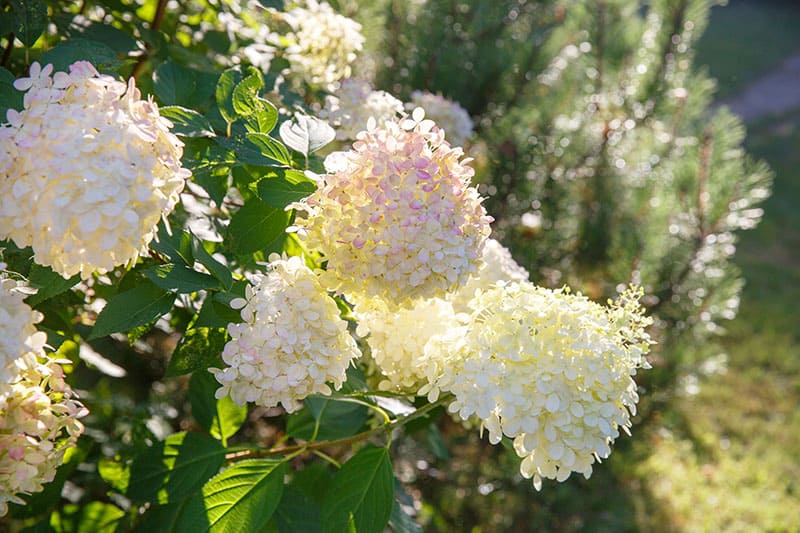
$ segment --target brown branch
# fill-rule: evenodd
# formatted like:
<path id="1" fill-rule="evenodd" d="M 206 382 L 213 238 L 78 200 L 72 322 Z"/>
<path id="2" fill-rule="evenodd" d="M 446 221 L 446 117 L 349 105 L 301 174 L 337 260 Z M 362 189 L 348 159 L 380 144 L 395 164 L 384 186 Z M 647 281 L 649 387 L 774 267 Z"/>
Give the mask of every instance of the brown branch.
<path id="1" fill-rule="evenodd" d="M 10 32 L 6 37 L 8 41 L 6 46 L 3 52 L 2 60 L 0 60 L 0 64 L 4 67 L 8 65 L 13 47 L 15 36 L 14 32 Z"/>
<path id="2" fill-rule="evenodd" d="M 151 29 L 157 31 L 160 29 L 166 10 L 168 0 L 158 0 L 153 20 L 151 24 Z M 146 63 L 150 56 L 146 50 L 139 58 L 131 73 L 131 77 L 135 79 L 140 75 L 145 63 Z M 145 43 L 146 49 L 150 49 L 149 43 Z"/>

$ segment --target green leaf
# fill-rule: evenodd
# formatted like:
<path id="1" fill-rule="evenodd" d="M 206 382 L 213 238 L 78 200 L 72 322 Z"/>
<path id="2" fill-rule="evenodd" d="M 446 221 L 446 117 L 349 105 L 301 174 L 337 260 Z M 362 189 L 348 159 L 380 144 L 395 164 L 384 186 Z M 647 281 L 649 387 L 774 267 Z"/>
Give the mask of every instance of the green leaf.
<path id="1" fill-rule="evenodd" d="M 291 486 L 286 486 L 282 497 L 274 515 L 279 533 L 292 533 L 296 532 L 311 533 L 321 533 L 322 527 L 320 510 L 316 503 L 300 490 Z"/>
<path id="2" fill-rule="evenodd" d="M 29 284 L 38 289 L 37 293 L 28 297 L 26 301 L 29 305 L 34 306 L 50 298 L 67 291 L 80 281 L 80 275 L 76 275 L 69 279 L 65 279 L 48 267 L 42 266 L 34 263 L 31 267 L 28 278 Z"/>
<path id="3" fill-rule="evenodd" d="M 194 270 L 183 264 L 168 263 L 170 264 L 158 265 L 145 269 L 142 273 L 156 285 L 165 290 L 180 293 L 191 293 L 207 289 L 220 288 L 219 281 L 211 276 Z"/>
<path id="4" fill-rule="evenodd" d="M 345 531 L 351 521 L 355 526 L 355 530 L 359 533 L 383 532 L 391 515 L 394 494 L 392 466 L 387 449 L 368 446 L 361 450 L 341 467 L 335 476 L 323 503 L 323 532 L 338 532 Z"/>
<path id="5" fill-rule="evenodd" d="M 209 105 L 214 92 L 217 81 L 217 74 L 186 67 L 167 60 L 156 69 L 153 74 L 153 90 L 163 105 L 176 105 L 194 109 L 203 108 Z"/>
<path id="6" fill-rule="evenodd" d="M 150 248 L 164 255 L 174 262 L 181 262 L 190 267 L 194 264 L 194 258 L 192 252 L 192 241 L 191 236 L 188 232 L 181 230 L 179 231 L 173 230 L 172 234 L 168 234 L 163 221 L 159 223 L 156 239 L 151 242 Z"/>
<path id="7" fill-rule="evenodd" d="M 172 132 L 178 135 L 186 137 L 211 137 L 215 136 L 211 123 L 206 117 L 194 110 L 178 106 L 166 106 L 160 108 L 160 115 L 170 120 L 173 124 Z"/>
<path id="8" fill-rule="evenodd" d="M 47 3 L 43 0 L 11 0 L 11 6 L 14 17 L 14 34 L 26 47 L 30 47 L 36 42 L 47 26 L 48 21 L 47 10 Z M 43 62 L 42 65 L 47 64 Z"/>
<path id="9" fill-rule="evenodd" d="M 224 462 L 226 450 L 218 441 L 205 434 L 181 432 L 171 435 L 164 441 L 156 444 L 135 457 L 130 470 L 130 479 L 126 495 L 134 501 L 141 502 L 168 503 L 187 498 L 218 472 Z"/>
<path id="10" fill-rule="evenodd" d="M 259 106 L 255 101 L 258 97 L 258 91 L 264 87 L 263 78 L 257 74 L 252 74 L 243 79 L 234 89 L 232 95 L 232 100 L 233 108 L 237 115 L 244 117 L 248 117 L 258 110 Z"/>
<path id="11" fill-rule="evenodd" d="M 224 71 L 218 80 L 215 91 L 215 97 L 217 105 L 222 116 L 229 125 L 236 120 L 237 115 L 233 105 L 233 93 L 235 88 L 242 81 L 242 73 L 239 67 L 234 67 Z"/>
<path id="12" fill-rule="evenodd" d="M 0 122 L 6 122 L 6 113 L 8 109 L 20 110 L 23 106 L 23 92 L 14 88 L 13 84 L 16 78 L 11 72 L 4 68 L 0 67 Z"/>
<path id="13" fill-rule="evenodd" d="M 405 510 L 403 506 L 413 508 L 414 502 L 406 492 L 401 483 L 395 478 L 394 483 L 395 497 L 392 508 L 389 524 L 394 533 L 422 533 L 422 527 L 414 521 L 414 519 Z"/>
<path id="14" fill-rule="evenodd" d="M 127 515 L 124 511 L 114 505 L 97 501 L 93 501 L 81 506 L 67 506 L 63 515 L 51 516 L 51 526 L 57 531 L 104 533 L 111 533 L 116 530 L 120 521 Z M 69 524 L 59 523 L 60 520 L 69 519 Z M 71 509 L 75 513 L 68 513 Z"/>
<path id="15" fill-rule="evenodd" d="M 319 420 L 319 429 L 316 436 L 316 440 L 332 440 L 346 437 L 356 434 L 364 425 L 368 416 L 367 407 L 353 402 L 341 401 L 321 396 L 310 396 L 304 400 L 306 407 L 288 418 L 286 430 L 287 434 L 295 438 L 306 440 L 310 440 L 313 435 L 315 425 Z"/>
<path id="16" fill-rule="evenodd" d="M 152 505 L 144 515 L 138 526 L 137 531 L 156 531 L 160 533 L 194 533 L 200 531 L 208 531 L 209 527 L 201 493 L 196 491 L 186 498 L 179 501 L 161 505 Z"/>
<path id="17" fill-rule="evenodd" d="M 334 140 L 335 136 L 335 130 L 325 121 L 312 116 L 304 115 L 296 115 L 293 121 L 289 121 L 282 123 L 279 130 L 281 138 L 287 146 L 305 155 L 313 152 L 324 146 Z"/>
<path id="18" fill-rule="evenodd" d="M 228 338 L 225 327 L 195 327 L 188 329 L 174 351 L 169 362 L 165 377 L 171 377 L 186 374 L 198 370 L 205 370 L 217 364 L 221 353 Z M 208 298 L 206 303 L 212 300 Z"/>
<path id="19" fill-rule="evenodd" d="M 202 240 L 192 234 L 192 251 L 195 258 L 201 264 L 218 280 L 222 283 L 227 291 L 231 288 L 233 281 L 232 275 L 229 269 L 223 264 L 213 258 L 211 254 L 206 250 Z"/>
<path id="20" fill-rule="evenodd" d="M 112 487 L 122 493 L 126 493 L 130 478 L 130 468 L 121 462 L 118 458 L 113 459 L 103 458 L 98 462 L 98 472 L 103 480 L 107 482 Z"/>
<path id="21" fill-rule="evenodd" d="M 241 407 L 235 404 L 230 397 L 226 396 L 219 400 L 215 399 L 215 392 L 220 386 L 214 376 L 207 371 L 200 370 L 193 374 L 190 380 L 188 395 L 194 419 L 215 438 L 220 439 L 225 444 L 228 438 L 234 435 L 240 428 L 246 420 L 248 411 L 246 406 Z"/>
<path id="22" fill-rule="evenodd" d="M 288 165 L 291 163 L 291 156 L 285 146 L 280 142 L 264 133 L 252 132 L 246 135 L 247 140 L 259 148 L 260 153 L 277 162 Z"/>
<path id="23" fill-rule="evenodd" d="M 97 69 L 102 70 L 106 69 L 113 70 L 122 64 L 113 49 L 103 43 L 81 38 L 74 38 L 62 42 L 46 52 L 40 57 L 39 62 L 43 64 L 53 63 L 55 73 L 61 71 L 68 72 L 69 66 L 77 61 L 84 60 L 91 62 Z"/>
<path id="24" fill-rule="evenodd" d="M 302 172 L 294 170 L 281 169 L 277 169 L 265 178 L 259 181 L 257 186 L 258 194 L 262 201 L 271 207 L 283 209 L 289 204 L 300 200 L 308 196 L 315 191 L 317 187 L 315 183 L 307 178 Z"/>
<path id="25" fill-rule="evenodd" d="M 292 214 L 286 211 L 268 206 L 258 199 L 254 199 L 248 202 L 233 215 L 228 230 L 227 240 L 232 252 L 241 255 L 248 254 L 264 248 L 269 244 L 285 234 L 285 230 L 289 223 Z"/>
<path id="26" fill-rule="evenodd" d="M 65 33 L 71 38 L 80 37 L 105 44 L 111 48 L 117 54 L 126 55 L 131 52 L 140 49 L 137 41 L 126 32 L 109 24 L 105 24 L 86 20 L 78 22 L 74 19 Z"/>
<path id="27" fill-rule="evenodd" d="M 148 281 L 146 281 L 130 290 L 114 295 L 100 313 L 90 335 L 89 340 L 103 337 L 112 333 L 129 330 L 139 326 L 147 324 L 159 318 L 171 310 L 176 295 L 165 290 Z"/>
<path id="28" fill-rule="evenodd" d="M 194 325 L 195 329 L 200 329 L 200 327 L 225 329 L 229 323 L 238 323 L 242 322 L 240 312 L 231 308 L 228 304 L 219 300 L 219 294 L 215 294 L 205 300 L 196 321 Z"/>
<path id="29" fill-rule="evenodd" d="M 249 135 L 245 133 L 235 133 L 230 137 L 226 137 L 218 136 L 214 138 L 216 143 L 235 154 L 235 162 L 238 164 L 246 164 L 264 166 L 275 166 L 276 160 L 262 153 L 262 146 L 258 146 L 249 140 Z"/>
<path id="30" fill-rule="evenodd" d="M 282 497 L 285 468 L 285 461 L 276 459 L 257 459 L 239 462 L 210 480 L 203 488 L 204 502 L 211 531 L 258 531 L 270 519 Z"/>

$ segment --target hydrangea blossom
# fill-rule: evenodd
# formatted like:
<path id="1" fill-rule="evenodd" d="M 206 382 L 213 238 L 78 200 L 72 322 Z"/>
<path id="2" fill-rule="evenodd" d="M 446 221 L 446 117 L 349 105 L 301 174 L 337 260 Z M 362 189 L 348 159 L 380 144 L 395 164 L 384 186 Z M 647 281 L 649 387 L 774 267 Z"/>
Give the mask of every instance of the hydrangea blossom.
<path id="1" fill-rule="evenodd" d="M 41 313 L 30 308 L 23 300 L 26 295 L 18 289 L 18 283 L 10 279 L 0 278 L 0 383 L 9 383 L 18 374 L 18 369 L 15 363 L 23 354 L 30 351 L 40 353 L 46 341 L 46 335 L 36 329 L 35 325 L 43 319 Z"/>
<path id="2" fill-rule="evenodd" d="M 65 382 L 63 370 L 55 360 L 49 359 L 43 354 L 28 352 L 16 359 L 16 375 L 12 380 L 0 382 L 0 516 L 7 514 L 9 502 L 24 504 L 19 494 L 29 494 L 41 491 L 44 484 L 52 481 L 67 449 L 74 446 L 84 427 L 78 419 L 89 413 L 75 398 L 74 394 Z"/>
<path id="3" fill-rule="evenodd" d="M 290 63 L 291 72 L 308 83 L 330 88 L 334 83 L 351 75 L 351 65 L 357 56 L 357 52 L 361 50 L 365 40 L 361 32 L 361 25 L 351 19 L 336 13 L 328 3 L 315 0 L 307 0 L 306 7 L 296 6 L 287 13 L 285 19 L 293 30 L 285 36 L 289 43 L 285 50 L 286 57 Z"/>
<path id="4" fill-rule="evenodd" d="M 433 298 L 419 301 L 411 308 L 392 309 L 385 302 L 375 299 L 357 303 L 353 311 L 359 322 L 356 333 L 365 338 L 370 350 L 372 358 L 382 377 L 377 387 L 381 390 L 410 391 L 415 392 L 426 382 L 426 373 L 425 346 L 430 339 L 448 328 L 459 325 L 458 319 L 451 303 L 440 298 Z"/>
<path id="5" fill-rule="evenodd" d="M 330 394 L 329 381 L 338 390 L 346 379 L 346 370 L 352 361 L 360 355 L 353 338 L 347 331 L 347 323 L 340 318 L 338 307 L 321 286 L 315 275 L 298 256 L 284 259 L 272 254 L 269 273 L 257 276 L 254 284 L 247 287 L 245 299 L 235 299 L 230 304 L 235 308 L 241 308 L 242 324 L 229 324 L 228 331 L 233 339 L 225 345 L 222 356 L 227 368 L 210 370 L 222 386 L 216 392 L 217 399 L 229 395 L 239 406 L 251 401 L 266 408 L 280 404 L 290 413 L 302 407 L 300 401 L 311 394 Z"/>
<path id="6" fill-rule="evenodd" d="M 414 91 L 411 95 L 411 101 L 406 104 L 406 109 L 410 111 L 418 107 L 424 109 L 427 117 L 435 122 L 437 126 L 445 131 L 448 141 L 455 146 L 461 146 L 471 137 L 473 130 L 473 122 L 466 110 L 457 103 L 442 96 L 423 91 Z"/>
<path id="7" fill-rule="evenodd" d="M 424 119 L 424 111 L 417 109 L 411 118 L 391 120 L 360 133 L 351 150 L 332 154 L 326 159 L 327 174 L 318 179 L 318 189 L 304 201 L 291 206 L 309 215 L 297 221 L 297 228 L 310 247 L 324 253 L 328 268 L 321 276 L 326 288 L 358 298 L 378 297 L 396 305 L 410 305 L 415 299 L 441 297 L 449 290 L 466 282 L 469 275 L 477 271 L 484 243 L 490 232 L 491 217 L 487 216 L 477 190 L 469 184 L 474 171 L 460 148 L 451 148 L 433 122 Z"/>
<path id="8" fill-rule="evenodd" d="M 491 238 L 486 241 L 482 256 L 482 263 L 477 273 L 469 278 L 466 284 L 448 297 L 457 312 L 471 312 L 469 304 L 478 290 L 484 291 L 498 282 L 525 281 L 529 280 L 529 272 L 515 262 L 509 250 L 496 240 Z"/>
<path id="9" fill-rule="evenodd" d="M 50 266 L 66 278 L 79 273 L 85 279 L 95 271 L 105 272 L 123 264 L 133 262 L 146 250 L 160 218 L 173 210 L 190 171 L 181 168 L 182 143 L 169 130 L 171 124 L 159 115 L 158 106 L 151 100 L 143 100 L 132 79 L 126 84 L 99 73 L 89 62 L 80 61 L 70 66 L 69 72 L 52 73 L 53 65 L 32 64 L 29 77 L 17 79 L 13 86 L 25 93 L 23 111 L 8 110 L 8 123 L 0 128 L 0 238 L 11 238 L 19 246 L 32 246 L 36 263 Z"/>
<path id="10" fill-rule="evenodd" d="M 355 139 L 358 133 L 366 129 L 368 120 L 371 116 L 378 124 L 391 119 L 403 112 L 403 103 L 386 92 L 372 90 L 370 83 L 349 78 L 342 82 L 335 95 L 326 97 L 324 107 L 319 113 L 320 117 L 329 121 L 336 129 L 336 140 L 350 140 Z"/>
<path id="11" fill-rule="evenodd" d="M 589 478 L 594 461 L 607 457 L 621 427 L 628 432 L 638 399 L 636 386 L 632 377 L 640 367 L 649 367 L 644 357 L 651 343 L 645 329 L 649 322 L 638 303 L 641 292 L 631 288 L 607 308 L 567 291 L 539 288 L 526 281 L 500 284 L 476 295 L 469 323 L 433 339 L 427 346 L 429 383 L 420 392 L 435 400 L 441 391 L 450 391 L 456 396 L 449 409 L 465 419 L 476 414 L 488 430 L 490 441 L 497 444 L 503 435 L 514 439 L 514 448 L 522 460 L 520 470 L 540 490 L 543 477 L 565 481 L 574 470 Z"/>

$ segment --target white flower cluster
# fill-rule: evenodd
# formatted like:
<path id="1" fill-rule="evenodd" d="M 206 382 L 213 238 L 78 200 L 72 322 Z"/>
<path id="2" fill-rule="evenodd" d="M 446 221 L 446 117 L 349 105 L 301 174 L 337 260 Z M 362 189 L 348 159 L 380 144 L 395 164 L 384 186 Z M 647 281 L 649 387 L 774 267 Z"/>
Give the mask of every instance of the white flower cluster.
<path id="1" fill-rule="evenodd" d="M 319 113 L 320 118 L 326 119 L 336 128 L 336 140 L 352 140 L 356 138 L 358 133 L 366 129 L 369 118 L 373 118 L 378 124 L 394 118 L 403 111 L 403 103 L 385 91 L 374 91 L 369 83 L 349 78 L 342 81 L 340 86 L 335 95 L 327 96 L 325 100 L 325 106 Z"/>
<path id="2" fill-rule="evenodd" d="M 418 107 L 424 109 L 428 118 L 434 121 L 439 128 L 445 131 L 446 137 L 450 145 L 461 146 L 471 137 L 473 130 L 473 122 L 466 110 L 457 103 L 440 95 L 422 91 L 413 91 L 411 95 L 411 101 L 406 104 L 406 109 L 410 111 Z"/>
<path id="3" fill-rule="evenodd" d="M 0 381 L 0 517 L 8 512 L 8 503 L 25 504 L 19 495 L 40 492 L 44 484 L 52 481 L 67 449 L 73 446 L 84 429 L 78 419 L 87 414 L 86 409 L 73 398 L 73 393 L 64 380 L 64 373 L 56 360 L 48 358 L 43 351 L 44 333 L 36 332 L 34 324 L 42 317 L 21 301 L 21 295 L 15 291 L 16 282 L 3 279 L 0 284 L 0 363 L 5 364 L 0 370 L 2 377 Z"/>
<path id="4" fill-rule="evenodd" d="M 302 407 L 300 401 L 311 394 L 330 394 L 329 380 L 338 391 L 346 377 L 346 369 L 360 354 L 344 320 L 340 319 L 338 307 L 321 286 L 317 278 L 300 257 L 282 258 L 273 253 L 268 274 L 256 277 L 255 284 L 247 287 L 245 299 L 234 300 L 231 304 L 234 308 L 241 308 L 242 324 L 229 324 L 228 331 L 232 338 L 225 346 L 222 356 L 227 368 L 210 370 L 222 386 L 216 392 L 217 399 L 229 395 L 239 406 L 251 401 L 266 408 L 280 404 L 290 413 Z"/>
<path id="5" fill-rule="evenodd" d="M 474 310 L 467 325 L 435 338 L 426 346 L 426 356 L 438 365 L 428 365 L 430 383 L 419 391 L 435 401 L 441 391 L 453 392 L 455 399 L 448 409 L 465 420 L 474 415 L 481 419 L 492 443 L 498 443 L 504 434 L 514 440 L 514 448 L 522 460 L 520 472 L 540 490 L 543 477 L 565 481 L 574 470 L 589 478 L 594 461 L 609 456 L 610 445 L 619 434 L 620 427 L 628 431 L 638 398 L 636 385 L 632 379 L 638 368 L 648 366 L 644 356 L 651 342 L 644 329 L 649 323 L 637 302 L 642 293 L 631 289 L 607 309 L 582 296 L 537 287 L 527 282 L 514 282 L 507 284 L 500 283 L 477 295 L 471 305 Z"/>
<path id="6" fill-rule="evenodd" d="M 36 263 L 49 266 L 66 278 L 79 273 L 85 280 L 95 271 L 105 272 L 123 264 L 134 262 L 147 248 L 155 233 L 155 227 L 161 217 L 171 212 L 190 173 L 181 167 L 182 142 L 169 131 L 171 124 L 160 116 L 157 105 L 150 100 L 142 100 L 132 78 L 127 85 L 108 76 L 100 75 L 90 63 L 81 61 L 70 66 L 69 73 L 58 72 L 51 76 L 53 68 L 32 63 L 30 77 L 17 79 L 13 86 L 25 93 L 23 111 L 8 110 L 8 124 L 0 126 L 0 238 L 9 238 L 22 247 L 32 245 Z"/>
<path id="7" fill-rule="evenodd" d="M 308 83 L 330 89 L 334 83 L 351 75 L 351 65 L 357 57 L 357 52 L 361 50 L 365 40 L 361 32 L 361 25 L 351 19 L 336 13 L 328 3 L 315 0 L 307 0 L 306 7 L 297 6 L 286 13 L 285 19 L 293 30 L 285 36 L 290 44 L 285 48 L 286 57 L 289 62 L 292 73 Z"/>
<path id="8" fill-rule="evenodd" d="M 469 275 L 477 271 L 484 244 L 490 232 L 491 217 L 487 216 L 477 190 L 469 184 L 474 172 L 460 148 L 451 148 L 433 122 L 424 119 L 424 111 L 416 109 L 412 118 L 396 119 L 360 133 L 351 150 L 332 154 L 325 161 L 330 173 L 321 177 L 316 191 L 302 202 L 289 206 L 306 212 L 308 216 L 297 221 L 297 228 L 310 247 L 320 251 L 327 261 L 327 269 L 322 275 L 324 287 L 357 298 L 380 298 L 393 305 L 406 306 L 421 298 L 443 297 L 447 291 L 465 283 Z"/>

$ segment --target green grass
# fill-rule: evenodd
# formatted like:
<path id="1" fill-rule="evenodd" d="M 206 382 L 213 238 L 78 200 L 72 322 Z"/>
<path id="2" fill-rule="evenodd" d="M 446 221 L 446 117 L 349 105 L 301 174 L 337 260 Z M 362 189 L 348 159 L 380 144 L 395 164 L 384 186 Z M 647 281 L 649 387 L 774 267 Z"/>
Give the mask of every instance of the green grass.
<path id="1" fill-rule="evenodd" d="M 726 6 L 719 6 L 712 9 L 709 27 L 699 42 L 696 59 L 697 65 L 707 65 L 711 75 L 719 81 L 718 98 L 730 97 L 759 76 L 778 66 L 787 55 L 800 50 L 800 3 L 784 0 L 733 0 Z"/>

